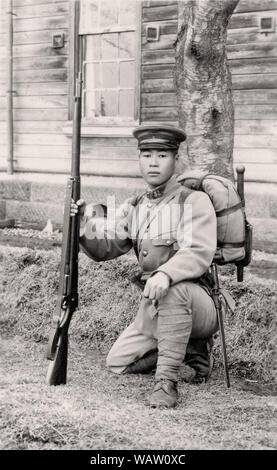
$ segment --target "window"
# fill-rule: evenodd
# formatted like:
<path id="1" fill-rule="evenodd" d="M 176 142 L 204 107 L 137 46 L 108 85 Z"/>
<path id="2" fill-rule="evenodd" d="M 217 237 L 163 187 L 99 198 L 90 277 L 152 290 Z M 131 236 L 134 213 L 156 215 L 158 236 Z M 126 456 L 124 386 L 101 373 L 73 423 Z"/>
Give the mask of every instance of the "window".
<path id="1" fill-rule="evenodd" d="M 138 40 L 137 13 L 137 2 L 133 0 L 81 0 L 80 33 L 85 35 L 84 85 L 83 90 L 83 110 L 84 118 L 90 121 L 99 123 L 112 122 L 135 122 L 137 115 L 136 91 L 138 78 L 137 61 Z"/>

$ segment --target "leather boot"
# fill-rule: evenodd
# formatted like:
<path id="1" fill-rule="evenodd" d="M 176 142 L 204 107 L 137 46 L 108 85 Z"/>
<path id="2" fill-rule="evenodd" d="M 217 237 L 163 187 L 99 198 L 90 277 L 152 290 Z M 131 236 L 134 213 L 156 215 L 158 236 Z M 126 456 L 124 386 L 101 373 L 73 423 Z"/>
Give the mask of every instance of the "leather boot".
<path id="1" fill-rule="evenodd" d="M 148 352 L 142 357 L 133 363 L 128 366 L 127 367 L 124 372 L 124 374 L 147 373 L 151 371 L 156 367 L 158 354 L 157 349 Z"/>
<path id="2" fill-rule="evenodd" d="M 191 381 L 192 384 L 200 384 L 208 381 L 211 374 L 213 368 L 214 360 L 212 352 L 213 344 L 213 337 L 208 337 L 210 338 L 200 339 L 190 338 L 187 348 L 184 362 L 188 365 L 195 370 L 196 373 L 194 377 Z"/>
<path id="3" fill-rule="evenodd" d="M 152 408 L 172 408 L 176 406 L 178 397 L 177 387 L 177 383 L 170 380 L 164 379 L 159 379 L 156 383 L 152 394 L 150 398 L 149 403 Z"/>

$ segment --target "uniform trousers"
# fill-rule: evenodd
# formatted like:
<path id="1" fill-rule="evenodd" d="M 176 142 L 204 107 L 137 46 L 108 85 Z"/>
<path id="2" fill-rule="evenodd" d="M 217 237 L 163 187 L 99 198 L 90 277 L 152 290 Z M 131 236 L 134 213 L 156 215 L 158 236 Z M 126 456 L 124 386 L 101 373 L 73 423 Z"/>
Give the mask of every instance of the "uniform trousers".
<path id="1" fill-rule="evenodd" d="M 217 315 L 213 300 L 206 290 L 196 282 L 182 281 L 170 287 L 166 296 L 162 297 L 154 306 L 152 301 L 142 296 L 140 306 L 135 321 L 128 326 L 118 338 L 112 347 L 107 357 L 107 366 L 113 372 L 119 374 L 124 373 L 127 367 L 152 350 L 158 349 L 158 359 L 156 373 L 157 380 L 162 378 L 177 381 L 178 370 L 184 359 L 188 343 L 190 338 L 207 338 L 214 334 L 218 329 Z"/>

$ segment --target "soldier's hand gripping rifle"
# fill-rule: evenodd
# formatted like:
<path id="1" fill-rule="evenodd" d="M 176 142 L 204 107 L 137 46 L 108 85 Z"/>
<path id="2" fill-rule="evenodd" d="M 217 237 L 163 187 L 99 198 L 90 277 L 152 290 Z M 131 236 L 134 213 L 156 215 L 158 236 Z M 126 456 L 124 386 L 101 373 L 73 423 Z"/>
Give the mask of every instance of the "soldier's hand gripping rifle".
<path id="1" fill-rule="evenodd" d="M 78 68 L 74 101 L 72 152 L 71 175 L 67 182 L 64 212 L 62 249 L 59 284 L 59 289 L 56 310 L 53 315 L 49 337 L 47 351 L 47 359 L 50 361 L 46 379 L 46 383 L 50 385 L 66 384 L 67 370 L 68 344 L 68 330 L 72 316 L 78 305 L 78 263 L 79 241 L 79 216 L 71 217 L 70 212 L 71 201 L 80 199 L 80 153 L 81 119 L 82 83 L 82 58 L 83 40 L 81 35 L 78 39 Z"/>

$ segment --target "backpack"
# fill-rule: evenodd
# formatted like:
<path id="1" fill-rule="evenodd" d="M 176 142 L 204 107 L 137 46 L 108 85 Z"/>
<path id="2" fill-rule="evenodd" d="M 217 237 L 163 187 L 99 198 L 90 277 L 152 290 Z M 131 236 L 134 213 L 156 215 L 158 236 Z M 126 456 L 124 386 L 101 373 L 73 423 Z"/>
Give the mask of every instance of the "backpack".
<path id="1" fill-rule="evenodd" d="M 186 187 L 191 189 L 204 191 L 209 197 L 214 207 L 217 218 L 217 248 L 213 262 L 220 265 L 233 262 L 239 267 L 247 266 L 251 262 L 252 246 L 252 236 L 253 228 L 246 218 L 244 206 L 244 201 L 240 196 L 234 184 L 228 179 L 217 175 L 207 174 L 197 170 L 185 172 L 178 177 L 177 181 Z"/>

